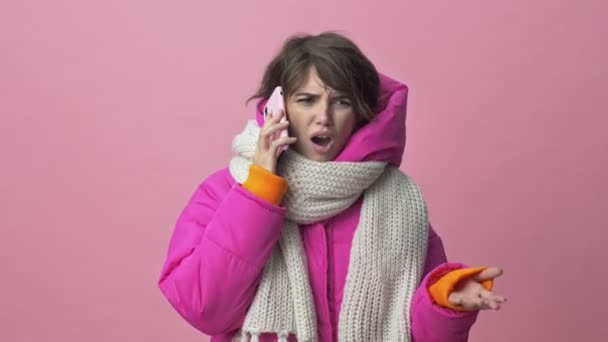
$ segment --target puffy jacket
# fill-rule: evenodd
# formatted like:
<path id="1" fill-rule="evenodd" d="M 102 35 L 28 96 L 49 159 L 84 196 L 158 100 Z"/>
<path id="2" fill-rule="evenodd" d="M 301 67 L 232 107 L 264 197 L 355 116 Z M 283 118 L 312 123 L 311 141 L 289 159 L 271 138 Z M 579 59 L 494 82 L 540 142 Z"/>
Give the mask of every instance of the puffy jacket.
<path id="1" fill-rule="evenodd" d="M 235 181 L 226 167 L 210 175 L 198 187 L 178 218 L 158 284 L 163 294 L 178 313 L 195 328 L 211 336 L 211 341 L 229 341 L 242 325 L 249 306 L 253 300 L 264 266 L 277 242 L 285 216 L 285 208 L 269 201 Z M 337 341 L 337 326 L 348 267 L 351 243 L 358 223 L 362 197 L 345 211 L 325 221 L 300 226 L 318 322 L 318 336 L 320 341 Z M 411 338 L 417 342 L 454 342 L 467 341 L 469 332 L 477 317 L 478 311 L 463 312 L 438 305 L 429 294 L 430 286 L 448 272 L 465 267 L 462 263 L 448 263 L 441 239 L 429 223 L 428 250 L 423 276 L 411 304 Z M 405 119 L 408 87 L 381 74 L 380 109 L 375 119 L 355 132 L 335 161 L 385 161 L 394 165 L 400 165 L 405 147 Z M 263 99 L 256 104 L 256 118 L 261 126 L 263 120 L 260 109 L 265 104 Z M 276 335 L 261 335 L 260 341 L 276 341 Z M 297 341 L 292 334 L 288 340 Z"/>

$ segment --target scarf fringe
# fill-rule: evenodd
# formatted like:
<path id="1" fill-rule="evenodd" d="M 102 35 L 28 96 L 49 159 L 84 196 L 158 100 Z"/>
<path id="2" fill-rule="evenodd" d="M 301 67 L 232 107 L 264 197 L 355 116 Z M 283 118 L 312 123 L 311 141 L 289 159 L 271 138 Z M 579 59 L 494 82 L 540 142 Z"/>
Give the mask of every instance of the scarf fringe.
<path id="1" fill-rule="evenodd" d="M 241 331 L 240 342 L 259 342 L 259 339 L 262 333 L 261 332 L 256 330 L 257 331 Z M 277 333 L 278 342 L 288 342 L 289 332 L 284 330 Z M 236 340 L 236 337 L 235 339 L 232 340 Z"/>

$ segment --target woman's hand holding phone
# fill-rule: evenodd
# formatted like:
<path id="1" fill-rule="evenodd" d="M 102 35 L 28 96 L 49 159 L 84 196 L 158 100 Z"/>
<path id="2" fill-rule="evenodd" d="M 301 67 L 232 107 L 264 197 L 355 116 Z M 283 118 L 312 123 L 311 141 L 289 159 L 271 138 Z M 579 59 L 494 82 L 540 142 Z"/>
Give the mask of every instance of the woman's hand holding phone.
<path id="1" fill-rule="evenodd" d="M 253 163 L 264 168 L 273 173 L 276 173 L 276 167 L 279 154 L 278 152 L 281 147 L 290 145 L 296 141 L 296 137 L 282 136 L 275 138 L 276 133 L 286 129 L 289 125 L 288 121 L 280 122 L 286 113 L 282 110 L 277 113 L 269 112 L 267 118 L 262 126 L 258 142 L 252 160 Z"/>

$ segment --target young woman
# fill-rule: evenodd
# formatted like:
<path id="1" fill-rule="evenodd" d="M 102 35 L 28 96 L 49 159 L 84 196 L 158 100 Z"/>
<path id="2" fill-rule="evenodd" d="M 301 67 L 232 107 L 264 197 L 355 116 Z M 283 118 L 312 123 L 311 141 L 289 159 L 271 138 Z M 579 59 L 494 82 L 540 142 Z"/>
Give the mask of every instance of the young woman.
<path id="1" fill-rule="evenodd" d="M 229 166 L 207 177 L 197 189 L 178 219 L 158 285 L 176 311 L 194 327 L 211 336 L 213 341 L 439 341 L 452 342 L 465 341 L 480 309 L 499 309 L 505 298 L 491 292 L 493 279 L 503 273 L 499 267 L 467 267 L 461 263 L 447 262 L 442 242 L 431 226 L 421 192 L 412 179 L 398 170 L 404 151 L 407 86 L 377 72 L 374 66 L 351 40 L 337 33 L 328 32 L 317 35 L 292 36 L 266 69 L 260 89 L 251 99 L 257 99 L 256 116 L 233 141 L 234 156 Z M 286 112 L 274 113 L 265 121 L 261 112 L 272 91 L 279 85 L 283 87 Z M 284 146 L 289 146 L 277 159 L 277 150 Z M 275 138 L 285 128 L 289 136 Z"/>

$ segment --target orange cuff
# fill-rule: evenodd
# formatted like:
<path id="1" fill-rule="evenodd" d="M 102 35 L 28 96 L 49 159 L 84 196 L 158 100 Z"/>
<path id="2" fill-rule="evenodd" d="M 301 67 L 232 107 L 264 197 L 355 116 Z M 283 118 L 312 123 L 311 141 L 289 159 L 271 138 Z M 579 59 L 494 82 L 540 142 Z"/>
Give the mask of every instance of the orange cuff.
<path id="1" fill-rule="evenodd" d="M 483 266 L 481 267 L 457 269 L 444 275 L 428 288 L 432 298 L 438 305 L 459 311 L 466 311 L 461 307 L 450 303 L 448 298 L 452 291 L 461 280 L 473 277 L 488 267 Z M 481 284 L 488 290 L 492 290 L 493 284 L 493 279 L 489 279 L 481 282 Z"/>
<path id="2" fill-rule="evenodd" d="M 262 167 L 254 164 L 250 164 L 249 173 L 247 178 L 243 185 L 243 187 L 258 196 L 276 205 L 279 205 L 288 188 L 288 184 L 285 178 L 278 176 Z"/>

